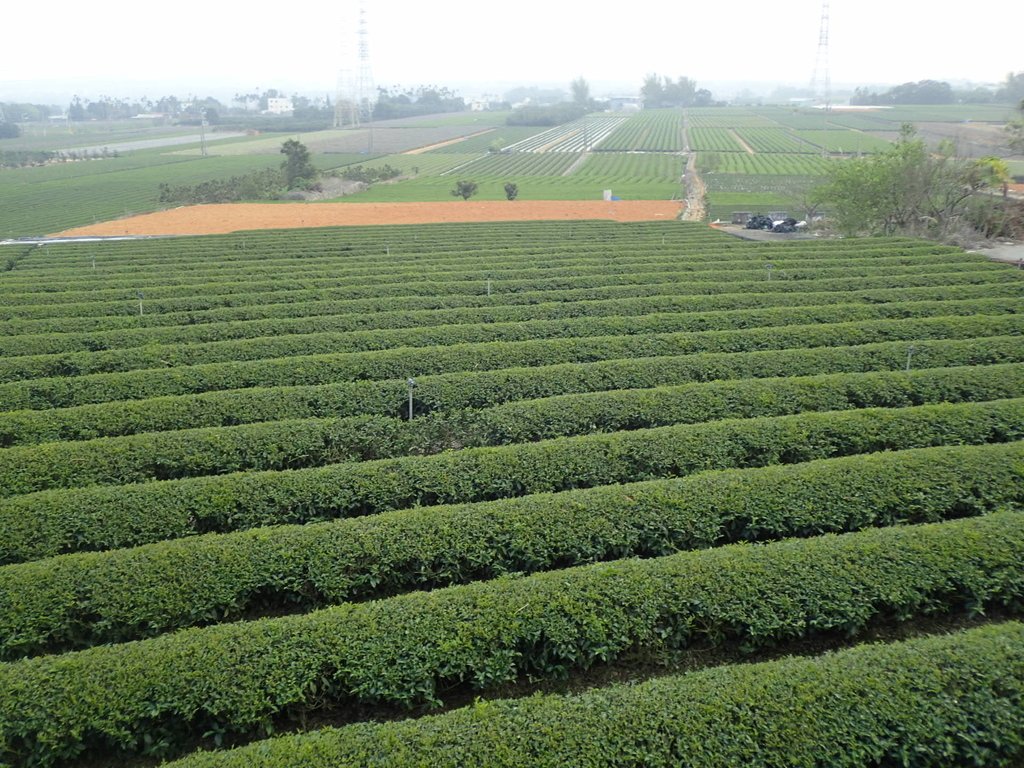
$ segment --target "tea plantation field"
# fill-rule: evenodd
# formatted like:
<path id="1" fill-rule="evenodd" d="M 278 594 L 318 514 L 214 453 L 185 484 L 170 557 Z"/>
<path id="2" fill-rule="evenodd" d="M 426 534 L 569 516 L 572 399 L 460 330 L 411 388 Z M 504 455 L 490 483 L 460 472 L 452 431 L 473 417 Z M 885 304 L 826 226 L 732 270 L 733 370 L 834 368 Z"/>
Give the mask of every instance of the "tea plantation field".
<path id="1" fill-rule="evenodd" d="M 1015 766 L 1024 752 L 1024 272 L 950 247 L 903 239 L 747 243 L 697 224 L 569 222 L 346 228 L 120 242 L 6 246 L 0 281 L 0 764 L 34 766 L 658 766 Z M 670 142 L 653 122 L 635 140 Z"/>

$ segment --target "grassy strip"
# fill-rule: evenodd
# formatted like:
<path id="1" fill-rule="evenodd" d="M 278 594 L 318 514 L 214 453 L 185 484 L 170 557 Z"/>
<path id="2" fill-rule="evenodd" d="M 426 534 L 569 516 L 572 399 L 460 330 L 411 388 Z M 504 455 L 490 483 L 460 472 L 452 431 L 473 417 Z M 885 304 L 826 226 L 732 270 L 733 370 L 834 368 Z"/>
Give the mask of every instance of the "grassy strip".
<path id="1" fill-rule="evenodd" d="M 315 384 L 344 380 L 400 378 L 465 370 L 478 370 L 660 355 L 689 355 L 706 352 L 737 352 L 796 347 L 835 346 L 901 339 L 912 341 L 939 338 L 961 338 L 1024 333 L 1024 315 L 971 316 L 873 320 L 843 323 L 798 325 L 734 330 L 654 334 L 458 344 L 441 347 L 418 347 L 216 363 L 68 377 L 58 377 L 0 384 L 0 408 L 9 409 L 62 407 L 115 400 L 279 384 Z"/>
<path id="2" fill-rule="evenodd" d="M 1020 297 L 877 304 L 847 303 L 805 307 L 783 307 L 700 313 L 660 313 L 637 315 L 588 316 L 551 320 L 527 320 L 439 325 L 425 327 L 344 332 L 321 332 L 191 344 L 154 345 L 117 350 L 29 356 L 0 360 L 0 383 L 57 376 L 70 376 L 272 358 L 384 350 L 399 347 L 449 346 L 459 344 L 711 331 L 854 322 L 883 319 L 1015 314 L 1024 310 Z"/>
<path id="3" fill-rule="evenodd" d="M 690 768 L 805 766 L 860 768 L 867 765 L 1016 766 L 1024 751 L 1024 624 L 1009 622 L 953 634 L 888 644 L 866 645 L 813 658 L 791 658 L 749 665 L 732 665 L 638 684 L 617 685 L 572 696 L 547 695 L 507 701 L 484 701 L 450 713 L 400 722 L 356 725 L 267 740 L 237 750 L 196 753 L 166 768 L 329 768 L 349 766 L 464 768 L 468 766 L 558 768 L 571 765 L 628 768 L 635 766 L 686 766 Z"/>
<path id="4" fill-rule="evenodd" d="M 139 750 L 158 744 L 169 750 L 206 731 L 260 733 L 276 714 L 351 700 L 409 706 L 441 702 L 442 687 L 459 681 L 483 690 L 527 675 L 551 677 L 615 658 L 627 651 L 739 642 L 750 648 L 767 647 L 821 632 L 838 631 L 852 635 L 876 617 L 913 615 L 1015 603 L 1024 593 L 1024 513 L 995 513 L 983 517 L 923 526 L 899 527 L 753 546 L 735 545 L 643 561 L 622 561 L 418 593 L 297 616 L 184 631 L 155 639 L 0 665 L 0 759 L 46 765 L 91 749 L 107 757 L 112 749 Z"/>
<path id="5" fill-rule="evenodd" d="M 978 515 L 1001 506 L 1024 503 L 1024 442 L 1002 445 L 941 447 L 821 460 L 802 464 L 702 473 L 683 479 L 649 481 L 466 505 L 406 510 L 332 522 L 185 538 L 131 549 L 69 555 L 0 568 L 0 658 L 70 650 L 100 643 L 139 639 L 186 627 L 236 619 L 258 611 L 309 608 L 491 578 L 514 572 L 532 572 L 632 555 L 657 556 L 744 540 L 756 541 Z"/>
<path id="6" fill-rule="evenodd" d="M 510 498 L 535 493 L 690 474 L 709 469 L 753 467 L 862 453 L 941 445 L 1008 442 L 1024 438 L 1024 399 L 980 403 L 932 405 L 898 409 L 867 409 L 675 426 L 446 453 L 279 472 L 253 472 L 131 485 L 45 491 L 0 500 L 0 563 L 17 562 L 77 550 L 118 548 L 205 532 L 236 530 L 271 524 L 355 516 L 408 507 Z"/>
<path id="7" fill-rule="evenodd" d="M 510 403 L 483 410 L 438 413 L 414 420 L 375 416 L 280 421 L 232 427 L 214 427 L 0 449 L 0 497 L 51 489 L 103 484 L 124 484 L 212 475 L 238 471 L 298 469 L 348 461 L 359 461 L 435 453 L 456 448 L 502 445 L 598 432 L 611 432 L 731 418 L 749 418 L 868 407 L 897 408 L 931 403 L 981 401 L 1013 397 L 1024 392 L 1024 364 L 1012 364 L 875 373 L 850 373 L 801 378 L 747 379 L 659 388 L 578 394 Z"/>
<path id="8" fill-rule="evenodd" d="M 413 407 L 417 417 L 440 411 L 490 407 L 502 403 L 583 392 L 656 387 L 680 382 L 809 375 L 821 373 L 900 370 L 906 366 L 909 349 L 906 342 L 883 342 L 865 345 L 734 353 L 713 353 L 674 357 L 638 358 L 435 375 L 418 378 Z M 84 405 L 71 408 L 0 413 L 0 446 L 78 440 L 207 426 L 224 426 L 298 418 L 322 418 L 377 414 L 399 417 L 407 406 L 407 384 L 402 379 L 303 386 L 264 387 Z M 991 364 L 1024 361 L 1024 347 L 1017 336 L 915 341 L 912 362 L 916 368 Z"/>

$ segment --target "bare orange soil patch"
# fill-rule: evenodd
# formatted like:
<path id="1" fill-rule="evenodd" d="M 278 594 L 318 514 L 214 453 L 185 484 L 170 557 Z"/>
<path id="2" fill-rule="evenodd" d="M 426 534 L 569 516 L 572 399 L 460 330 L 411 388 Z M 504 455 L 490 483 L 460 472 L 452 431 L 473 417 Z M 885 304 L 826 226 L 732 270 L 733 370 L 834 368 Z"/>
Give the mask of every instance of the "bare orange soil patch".
<path id="1" fill-rule="evenodd" d="M 621 221 L 667 220 L 679 217 L 682 203 L 674 201 L 455 201 L 446 202 L 381 203 L 224 204 L 192 206 L 136 216 L 67 230 L 52 236 L 107 236 L 130 235 L 219 234 L 243 230 L 454 222 L 479 222 L 599 219 Z"/>

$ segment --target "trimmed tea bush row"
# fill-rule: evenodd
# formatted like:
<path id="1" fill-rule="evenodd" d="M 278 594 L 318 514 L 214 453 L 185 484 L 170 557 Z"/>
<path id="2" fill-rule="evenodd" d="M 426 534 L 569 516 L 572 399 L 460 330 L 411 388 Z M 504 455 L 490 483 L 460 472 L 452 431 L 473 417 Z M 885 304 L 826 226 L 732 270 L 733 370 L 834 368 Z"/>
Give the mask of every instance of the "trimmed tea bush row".
<path id="1" fill-rule="evenodd" d="M 472 343 L 511 342 L 541 339 L 656 334 L 840 323 L 880 319 L 1012 314 L 1024 311 L 1024 301 L 1016 297 L 961 300 L 876 304 L 853 303 L 806 307 L 783 307 L 703 313 L 662 313 L 633 316 L 590 316 L 553 320 L 524 320 L 346 332 L 322 332 L 192 344 L 152 345 L 119 350 L 38 355 L 0 360 L 0 383 L 56 376 L 73 376 L 153 368 L 185 366 L 246 360 L 384 350 L 400 347 L 430 347 Z"/>
<path id="2" fill-rule="evenodd" d="M 126 301 L 142 288 L 152 301 L 185 297 L 262 293 L 270 294 L 301 290 L 369 285 L 403 284 L 429 278 L 444 283 L 480 279 L 481 274 L 501 282 L 596 274 L 686 272 L 697 276 L 707 273 L 753 277 L 764 269 L 763 265 L 743 252 L 723 253 L 690 250 L 683 261 L 675 251 L 625 253 L 619 250 L 605 258 L 588 258 L 577 254 L 568 259 L 559 259 L 557 254 L 519 258 L 503 252 L 491 253 L 491 259 L 468 264 L 422 260 L 402 265 L 386 259 L 355 268 L 340 260 L 324 265 L 288 264 L 280 271 L 270 271 L 243 264 L 230 273 L 204 278 L 200 272 L 186 271 L 182 280 L 161 272 L 144 278 L 115 277 L 88 287 L 71 274 L 41 289 L 38 283 L 21 292 L 5 280 L 5 301 L 8 306 L 37 306 Z M 851 248 L 847 254 L 809 260 L 778 254 L 781 259 L 774 267 L 784 271 L 814 269 L 855 268 L 870 269 L 911 266 L 914 262 L 953 267 L 983 263 L 978 257 L 956 250 L 938 255 L 924 248 L 913 261 L 905 255 L 868 255 Z"/>
<path id="3" fill-rule="evenodd" d="M 485 579 L 513 572 L 532 572 L 633 555 L 656 556 L 743 540 L 762 540 L 977 515 L 1005 505 L 1024 503 L 1024 441 L 1003 445 L 941 447 L 821 460 L 802 464 L 702 473 L 681 479 L 650 481 L 450 507 L 417 508 L 331 522 L 193 537 L 127 549 L 69 555 L 0 568 L 0 658 L 14 658 L 29 653 L 62 651 L 99 643 L 139 639 L 188 626 L 232 620 L 263 610 L 303 609 Z"/>
<path id="4" fill-rule="evenodd" d="M 234 427 L 216 427 L 0 449 L 0 496 L 98 484 L 124 484 L 254 470 L 297 469 L 347 461 L 362 461 L 470 447 L 501 445 L 598 432 L 611 432 L 676 424 L 869 407 L 897 408 L 931 403 L 996 400 L 1024 394 L 1024 365 L 1010 364 L 876 373 L 837 374 L 806 378 L 748 379 L 668 387 L 566 395 L 506 404 L 483 410 L 440 413 L 411 421 L 377 416 L 279 421 Z"/>
<path id="5" fill-rule="evenodd" d="M 867 409 L 685 425 L 551 440 L 541 442 L 279 472 L 252 472 L 130 485 L 44 491 L 0 500 L 0 563 L 17 562 L 76 550 L 117 548 L 201 533 L 368 514 L 407 507 L 489 500 L 662 477 L 682 476 L 709 469 L 755 467 L 861 453 L 940 445 L 1009 442 L 1024 438 L 1024 398 L 980 403 L 932 405 L 898 409 Z"/>
<path id="6" fill-rule="evenodd" d="M 884 342 L 864 345 L 740 353 L 708 353 L 677 357 L 638 358 L 435 375 L 418 378 L 413 409 L 417 416 L 440 411 L 490 407 L 501 403 L 582 392 L 647 388 L 688 381 L 810 375 L 818 373 L 903 370 L 910 350 L 905 342 Z M 0 412 L 0 446 L 102 437 L 208 426 L 225 426 L 293 418 L 336 417 L 374 414 L 400 416 L 407 407 L 406 379 L 287 387 L 265 387 L 94 404 L 61 409 Z M 1024 361 L 1024 346 L 1016 335 L 955 340 L 916 341 L 911 359 L 915 368 L 989 364 Z"/>
<path id="7" fill-rule="evenodd" d="M 30 261 L 19 264 L 18 269 L 4 276 L 4 283 L 16 291 L 58 291 L 61 284 L 74 280 L 77 289 L 112 286 L 111 278 L 126 282 L 164 276 L 173 284 L 196 280 L 218 283 L 218 276 L 234 277 L 241 270 L 257 276 L 315 270 L 344 272 L 378 271 L 383 262 L 397 270 L 420 263 L 433 269 L 490 265 L 499 249 L 503 261 L 512 264 L 592 263 L 655 259 L 662 255 L 729 261 L 748 259 L 753 249 L 761 257 L 785 262 L 825 262 L 848 258 L 899 258 L 909 262 L 956 254 L 965 259 L 962 249 L 918 240 L 836 241 L 759 243 L 755 246 L 713 232 L 710 237 L 681 236 L 679 223 L 638 239 L 626 223 L 600 237 L 543 238 L 542 233 L 532 232 L 528 241 L 513 243 L 495 230 L 489 243 L 484 237 L 472 242 L 417 239 L 408 249 L 388 236 L 396 231 L 392 225 L 381 231 L 375 245 L 359 249 L 336 241 L 321 248 L 310 245 L 303 232 L 293 231 L 269 249 L 232 248 L 208 238 L 202 250 L 196 248 L 197 242 L 174 241 L 175 249 L 146 253 L 152 243 L 140 243 L 128 253 L 119 255 L 113 241 L 91 247 L 67 243 L 53 259 L 37 248 Z M 589 229 L 599 223 L 591 221 L 582 226 Z M 90 269 L 94 255 L 99 269 Z"/>
<path id="8" fill-rule="evenodd" d="M 408 706 L 441 702 L 441 689 L 457 681 L 484 690 L 525 676 L 550 677 L 612 659 L 628 650 L 742 643 L 745 648 L 772 646 L 820 632 L 857 633 L 872 619 L 1011 604 L 1024 594 L 1024 513 L 995 513 L 983 517 L 922 526 L 899 527 L 761 545 L 735 545 L 643 561 L 621 561 L 417 593 L 298 616 L 189 630 L 149 640 L 0 665 L 0 760 L 46 766 L 91 750 L 107 758 L 111 749 L 135 751 L 157 744 L 179 750 L 184 740 L 209 732 L 261 733 L 275 715 L 354 701 Z"/>
<path id="9" fill-rule="evenodd" d="M 813 658 L 789 658 L 757 664 L 737 664 L 634 684 L 622 684 L 569 696 L 549 695 L 502 701 L 484 701 L 446 714 L 396 722 L 359 724 L 263 741 L 237 750 L 196 753 L 165 768 L 329 768 L 364 765 L 388 768 L 488 766 L 492 768 L 563 768 L 570 765 L 615 768 L 686 766 L 692 768 L 807 766 L 862 768 L 868 765 L 1009 766 L 1018 764 L 1024 751 L 1024 624 L 1009 622 L 953 634 L 882 645 L 866 645 Z"/>
<path id="10" fill-rule="evenodd" d="M 334 314 L 342 307 L 347 311 L 389 311 L 436 308 L 524 305 L 562 301 L 569 302 L 665 295 L 711 296 L 750 293 L 772 296 L 814 292 L 858 292 L 868 290 L 925 287 L 1020 284 L 1020 279 L 1011 270 L 942 274 L 920 274 L 884 277 L 863 276 L 852 278 L 808 281 L 762 280 L 746 283 L 680 283 L 674 280 L 640 285 L 607 285 L 601 287 L 486 294 L 486 275 L 468 293 L 403 296 L 384 296 L 358 299 L 339 299 L 324 291 L 289 296 L 292 302 L 274 303 L 266 296 L 238 305 L 160 313 L 151 312 L 139 317 L 137 299 L 123 303 L 114 314 L 91 317 L 84 316 L 13 320 L 0 324 L 0 334 L 11 335 L 68 332 L 86 332 L 124 328 L 157 327 L 297 316 L 305 314 Z"/>
<path id="11" fill-rule="evenodd" d="M 614 358 L 781 349 L 793 347 L 835 346 L 901 339 L 912 341 L 939 338 L 964 338 L 1024 333 L 1024 315 L 977 316 L 894 319 L 733 330 L 499 342 L 456 344 L 444 347 L 406 348 L 243 361 L 32 380 L 0 384 L 0 407 L 6 410 L 62 407 L 114 400 L 271 385 L 328 383 L 343 380 L 400 378 L 465 370 L 495 369 Z"/>
<path id="12" fill-rule="evenodd" d="M 122 274 L 158 272 L 172 275 L 189 274 L 192 269 L 205 272 L 234 271 L 243 263 L 253 270 L 275 270 L 310 263 L 377 265 L 385 258 L 396 265 L 423 260 L 460 262 L 491 261 L 497 248 L 511 261 L 549 253 L 560 258 L 587 258 L 596 252 L 634 255 L 666 250 L 671 252 L 728 254 L 748 250 L 751 245 L 692 224 L 666 223 L 652 227 L 629 223 L 588 222 L 561 226 L 550 221 L 519 228 L 510 222 L 477 226 L 476 232 L 437 224 L 412 230 L 393 225 L 372 230 L 349 227 L 327 231 L 292 230 L 285 239 L 279 233 L 208 236 L 202 240 L 138 241 L 131 243 L 63 244 L 50 254 L 48 245 L 33 251 L 31 260 L 9 276 L 15 282 L 39 286 L 42 280 L 71 275 L 84 281 L 101 276 L 89 269 L 92 256 L 96 255 L 98 268 Z M 821 240 L 812 242 L 758 243 L 758 253 L 797 255 L 802 259 L 830 258 L 849 253 L 884 256 L 963 252 L 959 249 L 909 238 L 880 238 L 864 241 Z"/>
<path id="13" fill-rule="evenodd" d="M 555 320 L 573 317 L 634 316 L 659 312 L 698 312 L 705 313 L 786 307 L 830 305 L 856 302 L 860 304 L 1011 298 L 1024 298 L 1024 282 L 992 285 L 951 286 L 843 292 L 814 292 L 795 294 L 726 294 L 703 296 L 656 295 L 644 297 L 571 302 L 548 301 L 543 303 L 400 310 L 385 310 L 377 305 L 352 314 L 346 304 L 328 302 L 287 306 L 292 310 L 288 317 L 210 323 L 193 325 L 123 328 L 105 331 L 0 336 L 0 356 L 7 357 L 133 348 L 150 344 L 192 344 L 290 334 L 363 331 L 487 322 L 519 322 L 531 320 Z"/>
<path id="14" fill-rule="evenodd" d="M 318 297 L 355 298 L 414 296 L 484 292 L 487 274 L 449 281 L 425 279 L 413 272 L 419 279 L 406 278 L 399 283 L 382 285 L 371 279 L 366 284 L 344 285 L 309 289 L 298 284 L 295 288 L 225 295 L 172 297 L 148 301 L 152 313 L 186 311 L 280 300 Z M 765 282 L 762 268 L 733 272 L 713 269 L 697 273 L 680 268 L 675 271 L 649 271 L 627 270 L 621 274 L 609 274 L 607 269 L 588 275 L 568 274 L 564 276 L 501 280 L 499 294 L 579 288 L 598 288 L 610 285 L 639 285 L 672 281 L 694 285 L 737 286 Z M 948 275 L 998 273 L 1006 268 L 1001 265 L 970 258 L 958 264 L 943 264 L 940 273 L 930 264 L 921 264 L 874 267 L 816 267 L 786 270 L 785 281 L 798 285 L 807 281 L 837 279 L 854 276 L 861 280 L 866 270 L 876 278 L 939 274 Z M 129 291 L 121 300 L 0 307 L 0 320 L 30 319 L 136 313 L 138 301 Z"/>

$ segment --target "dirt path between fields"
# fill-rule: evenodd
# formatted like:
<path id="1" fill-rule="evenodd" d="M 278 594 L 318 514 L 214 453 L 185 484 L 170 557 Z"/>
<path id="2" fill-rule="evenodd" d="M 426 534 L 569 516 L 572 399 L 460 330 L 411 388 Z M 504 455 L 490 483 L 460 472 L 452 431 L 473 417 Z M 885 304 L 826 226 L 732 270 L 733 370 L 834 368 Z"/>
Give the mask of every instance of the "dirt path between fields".
<path id="1" fill-rule="evenodd" d="M 481 131 L 434 144 L 410 150 L 401 154 L 408 155 L 417 155 L 441 148 L 461 143 L 469 139 L 495 131 L 494 127 Z"/>
<path id="2" fill-rule="evenodd" d="M 755 150 L 741 138 L 737 132 L 733 129 L 728 129 L 729 134 L 735 139 L 748 154 L 752 155 L 756 154 Z"/>
<path id="3" fill-rule="evenodd" d="M 706 217 L 706 188 L 696 168 L 697 153 L 693 152 L 688 157 L 685 173 L 686 198 L 685 205 L 685 210 L 681 218 L 685 221 L 704 221 Z"/>
<path id="4" fill-rule="evenodd" d="M 55 237 L 90 236 L 219 234 L 245 230 L 456 222 L 481 222 L 594 219 L 620 221 L 672 220 L 680 217 L 682 206 L 679 201 L 517 201 L 461 201 L 418 203 L 337 203 L 229 204 L 190 206 L 70 229 L 50 236 Z"/>

